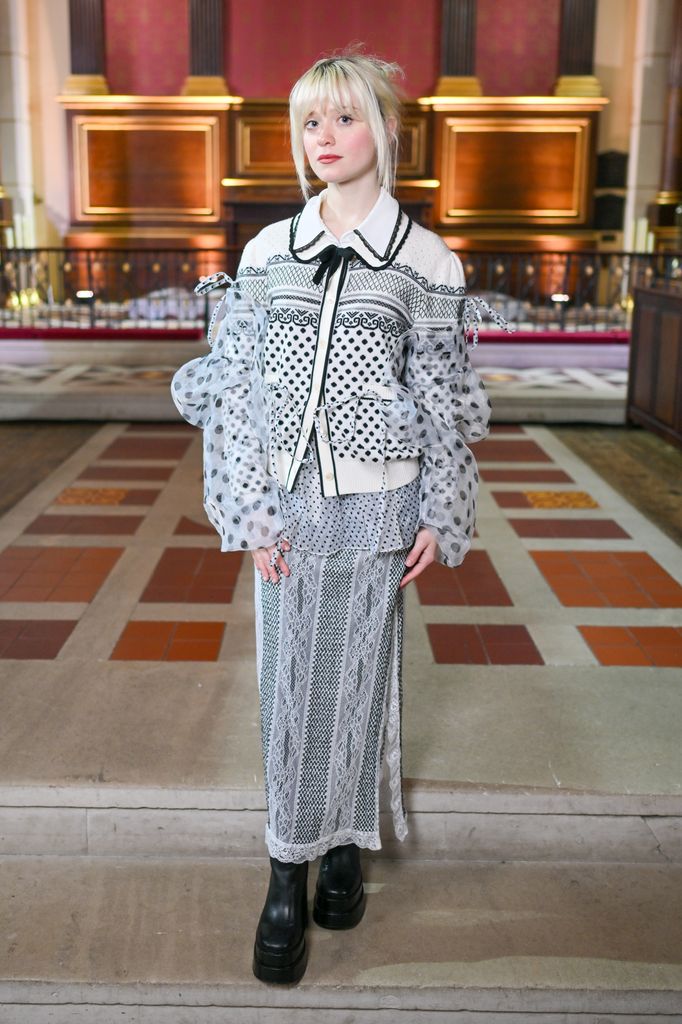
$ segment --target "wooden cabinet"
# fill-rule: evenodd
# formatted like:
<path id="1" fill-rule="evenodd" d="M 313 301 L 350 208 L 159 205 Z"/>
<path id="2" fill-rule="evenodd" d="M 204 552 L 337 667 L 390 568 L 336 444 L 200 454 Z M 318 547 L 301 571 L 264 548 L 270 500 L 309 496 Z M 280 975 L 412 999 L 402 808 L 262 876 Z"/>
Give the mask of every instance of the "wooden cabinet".
<path id="1" fill-rule="evenodd" d="M 635 288 L 635 305 L 631 341 L 627 403 L 627 420 L 645 426 L 672 442 L 682 447 L 682 287 L 672 288 Z"/>

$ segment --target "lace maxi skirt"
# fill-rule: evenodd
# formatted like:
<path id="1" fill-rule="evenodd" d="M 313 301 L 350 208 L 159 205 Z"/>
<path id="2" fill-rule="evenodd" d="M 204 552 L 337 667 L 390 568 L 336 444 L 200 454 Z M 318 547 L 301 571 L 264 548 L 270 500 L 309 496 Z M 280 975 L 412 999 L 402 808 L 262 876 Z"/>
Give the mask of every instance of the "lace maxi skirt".
<path id="1" fill-rule="evenodd" d="M 284 861 L 313 860 L 335 846 L 353 842 L 363 848 L 379 849 L 379 784 L 387 767 L 394 829 L 400 840 L 407 834 L 401 787 L 401 749 L 403 593 L 399 586 L 418 526 L 420 510 L 420 478 L 392 491 L 322 497 L 316 451 L 312 445 L 291 492 L 280 488 L 280 502 L 291 548 L 285 556 L 292 575 L 281 574 L 278 582 L 264 581 L 254 566 L 256 637 L 264 771 L 268 817 L 265 839 L 270 855 Z"/>
<path id="2" fill-rule="evenodd" d="M 401 784 L 401 740 L 403 593 L 400 587 L 408 549 L 375 553 L 364 550 L 346 550 L 320 555 L 293 547 L 285 556 L 292 573 L 276 582 L 264 581 L 255 567 L 256 640 L 267 813 L 266 842 L 270 856 L 293 863 L 314 859 L 333 847 L 352 842 L 363 848 L 379 849 L 379 786 L 384 763 L 387 767 L 394 827 L 399 840 L 407 834 Z"/>

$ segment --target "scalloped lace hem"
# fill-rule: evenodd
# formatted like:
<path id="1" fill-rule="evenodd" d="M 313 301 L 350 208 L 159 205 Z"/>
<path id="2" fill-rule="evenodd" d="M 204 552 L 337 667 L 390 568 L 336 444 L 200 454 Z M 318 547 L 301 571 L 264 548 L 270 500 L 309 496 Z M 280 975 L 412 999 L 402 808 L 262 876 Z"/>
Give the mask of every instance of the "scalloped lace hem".
<path id="1" fill-rule="evenodd" d="M 283 862 L 301 863 L 305 861 L 311 861 L 326 854 L 329 850 L 335 847 L 352 843 L 363 849 L 378 850 L 382 849 L 379 832 L 366 832 L 349 829 L 343 829 L 322 838 L 315 843 L 303 844 L 284 843 L 277 839 L 266 823 L 265 832 L 265 840 L 270 856 Z M 396 837 L 402 842 L 407 835 L 407 827 L 405 819 L 401 814 L 401 821 L 394 821 Z"/>

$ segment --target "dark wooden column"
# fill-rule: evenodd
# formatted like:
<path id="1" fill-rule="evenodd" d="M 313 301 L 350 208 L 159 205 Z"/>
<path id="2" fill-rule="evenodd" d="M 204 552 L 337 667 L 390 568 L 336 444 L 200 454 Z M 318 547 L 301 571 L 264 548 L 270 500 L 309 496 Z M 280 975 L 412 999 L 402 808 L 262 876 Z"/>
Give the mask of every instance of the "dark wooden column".
<path id="1" fill-rule="evenodd" d="M 672 29 L 671 51 L 669 59 L 665 125 L 659 189 L 655 202 L 648 209 L 649 224 L 659 243 L 669 243 L 676 249 L 682 241 L 682 4 L 678 2 L 675 7 Z"/>
<path id="2" fill-rule="evenodd" d="M 435 91 L 435 95 L 481 95 L 481 85 L 475 74 L 476 18 L 476 10 L 477 0 L 441 0 L 441 54 L 440 75 Z"/>
<path id="3" fill-rule="evenodd" d="M 71 55 L 71 73 L 64 87 L 64 93 L 101 94 L 110 92 L 105 76 L 104 14 L 103 0 L 69 0 L 70 51 Z"/>
<path id="4" fill-rule="evenodd" d="M 555 95 L 570 96 L 598 96 L 602 94 L 601 86 L 594 74 L 593 60 L 596 13 L 596 0 L 561 0 L 558 79 L 554 91 Z"/>
<path id="5" fill-rule="evenodd" d="M 224 76 L 224 0 L 189 0 L 190 69 L 190 73 L 184 84 L 182 92 L 187 95 L 225 95 L 229 92 Z"/>

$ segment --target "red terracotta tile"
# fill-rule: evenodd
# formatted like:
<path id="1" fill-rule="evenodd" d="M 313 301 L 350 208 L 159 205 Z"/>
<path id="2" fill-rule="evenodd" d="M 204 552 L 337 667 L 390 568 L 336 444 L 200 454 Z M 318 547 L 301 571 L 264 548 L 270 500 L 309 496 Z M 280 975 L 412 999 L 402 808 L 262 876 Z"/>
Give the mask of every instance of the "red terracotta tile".
<path id="1" fill-rule="evenodd" d="M 197 522 L 183 515 L 178 522 L 173 532 L 174 535 L 207 535 L 215 533 L 214 527 L 210 524 Z"/>
<path id="2" fill-rule="evenodd" d="M 631 536 L 613 520 L 605 519 L 573 518 L 537 518 L 509 518 L 509 523 L 520 537 L 588 538 L 603 539 L 627 539 Z"/>
<path id="3" fill-rule="evenodd" d="M 678 648 L 682 646 L 682 637 L 679 630 L 674 627 L 656 627 L 648 626 L 642 627 L 634 626 L 630 626 L 629 631 L 636 640 L 636 641 L 644 646 L 653 645 L 660 647 L 669 646 Z"/>
<path id="4" fill-rule="evenodd" d="M 487 659 L 483 645 L 474 625 L 460 624 L 439 624 L 427 624 L 427 630 L 435 662 L 439 664 L 487 664 Z"/>
<path id="5" fill-rule="evenodd" d="M 140 434 L 157 433 L 180 434 L 182 435 L 189 434 L 197 429 L 181 420 L 176 423 L 164 423 L 144 422 L 132 423 L 127 426 L 125 434 Z"/>
<path id="6" fill-rule="evenodd" d="M 234 591 L 234 586 L 216 587 L 198 586 L 194 586 L 189 589 L 185 600 L 191 603 L 220 603 L 224 601 L 228 603 L 232 602 Z"/>
<path id="7" fill-rule="evenodd" d="M 0 601 L 29 601 L 56 600 L 87 601 L 92 599 L 121 555 L 122 548 L 47 548 L 31 546 L 23 546 L 7 549 L 0 554 L 0 566 L 12 565 L 21 571 L 14 574 L 14 581 L 0 593 Z M 5 582 L 12 578 L 12 574 L 7 574 Z"/>
<path id="8" fill-rule="evenodd" d="M 659 645 L 654 643 L 648 644 L 642 645 L 644 650 L 656 667 L 682 667 L 682 643 L 675 647 L 667 645 Z"/>
<path id="9" fill-rule="evenodd" d="M 475 454 L 478 463 L 503 462 L 552 462 L 551 457 L 533 440 L 496 440 L 486 439 L 476 444 Z"/>
<path id="10" fill-rule="evenodd" d="M 496 502 L 500 508 L 530 508 L 532 507 L 528 499 L 524 493 L 519 491 L 493 491 L 492 495 Z"/>
<path id="11" fill-rule="evenodd" d="M 26 527 L 24 533 L 29 534 L 54 535 L 130 535 L 134 534 L 144 519 L 140 516 L 107 516 L 46 514 L 38 517 Z"/>
<path id="12" fill-rule="evenodd" d="M 13 602 L 39 602 L 51 599 L 51 587 L 28 587 L 17 583 L 9 588 L 2 597 L 2 601 Z"/>
<path id="13" fill-rule="evenodd" d="M 168 648 L 168 643 L 155 639 L 132 641 L 125 639 L 120 639 L 110 656 L 110 660 L 120 660 L 161 661 L 165 659 L 165 655 Z"/>
<path id="14" fill-rule="evenodd" d="M 192 442 L 192 437 L 123 437 L 116 440 L 100 455 L 100 459 L 164 460 L 178 460 L 183 457 Z"/>
<path id="15" fill-rule="evenodd" d="M 454 570 L 437 563 L 430 565 L 415 581 L 420 601 L 423 605 L 478 605 L 505 606 L 513 604 L 510 597 L 496 572 L 486 551 L 475 550 L 468 553 L 464 562 Z"/>
<path id="16" fill-rule="evenodd" d="M 53 590 L 49 597 L 50 601 L 60 602 L 87 603 L 91 601 L 97 592 L 90 587 L 80 586 L 71 586 L 64 584 L 57 587 Z"/>
<path id="17" fill-rule="evenodd" d="M 64 575 L 64 571 L 43 571 L 33 570 L 29 568 L 21 576 L 21 581 L 23 586 L 34 587 L 44 587 L 49 588 L 60 583 Z"/>
<path id="18" fill-rule="evenodd" d="M 588 644 L 599 644 L 616 645 L 620 643 L 630 643 L 629 631 L 624 627 L 584 626 L 579 626 L 578 629 Z"/>
<path id="19" fill-rule="evenodd" d="M 525 626 L 515 625 L 427 624 L 427 630 L 436 663 L 459 664 L 524 665 L 543 665 L 543 660 Z"/>
<path id="20" fill-rule="evenodd" d="M 599 644 L 593 648 L 593 652 L 601 665 L 622 666 L 648 666 L 652 664 L 651 660 L 642 649 L 634 644 L 605 645 Z"/>
<path id="21" fill-rule="evenodd" d="M 562 603 L 572 606 L 582 602 L 587 606 L 638 607 L 682 607 L 682 589 L 648 554 L 641 552 L 588 552 L 574 551 L 554 553 L 550 561 L 549 552 L 529 552 Z M 566 566 L 578 566 L 584 575 L 585 583 L 581 584 L 577 578 L 573 580 L 558 571 L 561 563 L 565 574 Z M 586 599 L 585 584 L 589 585 L 594 593 L 594 600 Z M 580 602 L 576 602 L 576 596 L 580 596 Z"/>
<path id="22" fill-rule="evenodd" d="M 510 624 L 504 624 L 500 625 L 492 624 L 484 624 L 477 627 L 486 645 L 496 643 L 508 645 L 518 643 L 527 645 L 532 642 L 527 629 L 524 625 Z"/>
<path id="23" fill-rule="evenodd" d="M 219 644 L 215 641 L 210 642 L 194 641 L 175 641 L 170 647 L 165 660 L 172 661 L 216 661 L 218 656 L 219 648 Z"/>
<path id="24" fill-rule="evenodd" d="M 215 622 L 180 622 L 176 624 L 175 640 L 196 640 L 221 641 L 225 627 L 225 623 Z"/>
<path id="25" fill-rule="evenodd" d="M 214 549 L 198 549 L 167 548 L 163 553 L 141 597 L 141 602 L 231 603 L 236 577 L 244 557 L 242 553 L 223 553 Z"/>
<path id="26" fill-rule="evenodd" d="M 76 620 L 13 620 L 8 627 L 4 622 L 0 634 L 0 659 L 23 659 L 50 660 L 56 657 L 77 624 Z"/>
<path id="27" fill-rule="evenodd" d="M 161 492 L 159 489 L 128 489 L 124 498 L 121 502 L 121 505 L 151 506 L 155 503 Z"/>
<path id="28" fill-rule="evenodd" d="M 492 644 L 486 646 L 486 652 L 491 665 L 543 665 L 544 661 L 533 642 L 524 644 Z"/>
<path id="29" fill-rule="evenodd" d="M 217 661 L 225 627 L 224 623 L 207 623 L 134 620 L 127 624 L 111 655 L 111 660 Z"/>
<path id="30" fill-rule="evenodd" d="M 487 482 L 551 483 L 574 483 L 573 479 L 564 470 L 556 469 L 515 469 L 480 467 L 480 477 Z"/>
<path id="31" fill-rule="evenodd" d="M 154 481 L 168 481 L 175 470 L 175 467 L 159 466 L 122 465 L 117 466 L 99 465 L 92 465 L 84 470 L 77 479 L 82 480 L 105 480 L 110 481 L 131 480 Z"/>
<path id="32" fill-rule="evenodd" d="M 175 630 L 176 623 L 169 621 L 131 620 L 127 625 L 123 635 L 130 640 L 151 639 L 158 640 L 169 641 Z"/>

